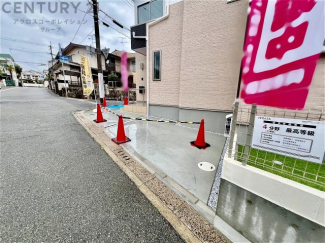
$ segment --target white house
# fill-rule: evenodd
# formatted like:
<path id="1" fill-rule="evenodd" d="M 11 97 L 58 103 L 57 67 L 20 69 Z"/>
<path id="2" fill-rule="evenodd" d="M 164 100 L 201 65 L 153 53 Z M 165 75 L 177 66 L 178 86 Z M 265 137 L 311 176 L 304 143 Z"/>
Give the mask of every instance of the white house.
<path id="1" fill-rule="evenodd" d="M 9 54 L 1 54 L 0 52 L 0 68 L 3 74 L 2 79 L 8 80 L 12 80 L 15 82 L 15 86 L 18 86 L 18 81 L 17 74 L 14 68 L 11 74 L 6 68 L 6 66 L 10 66 L 10 65 L 14 67 L 15 63 L 13 57 Z"/>

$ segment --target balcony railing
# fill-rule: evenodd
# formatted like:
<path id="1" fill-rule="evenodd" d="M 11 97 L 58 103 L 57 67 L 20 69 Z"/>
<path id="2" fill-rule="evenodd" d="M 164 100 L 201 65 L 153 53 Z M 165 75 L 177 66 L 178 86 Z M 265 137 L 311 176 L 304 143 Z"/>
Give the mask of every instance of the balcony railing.
<path id="1" fill-rule="evenodd" d="M 110 64 L 106 64 L 106 67 L 107 71 L 115 72 L 119 73 L 121 72 L 121 68 L 119 64 L 111 63 Z"/>

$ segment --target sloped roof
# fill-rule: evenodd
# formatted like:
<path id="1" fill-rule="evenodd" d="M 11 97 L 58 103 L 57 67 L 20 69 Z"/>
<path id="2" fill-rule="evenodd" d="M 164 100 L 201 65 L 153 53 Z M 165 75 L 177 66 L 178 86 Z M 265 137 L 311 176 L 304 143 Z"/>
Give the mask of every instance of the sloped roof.
<path id="1" fill-rule="evenodd" d="M 86 48 L 86 46 L 84 45 L 82 45 L 70 42 L 68 46 L 66 46 L 63 50 L 62 48 L 62 52 L 63 54 L 70 51 L 71 50 L 76 47 Z"/>
<path id="2" fill-rule="evenodd" d="M 86 45 L 82 45 L 70 42 L 65 48 L 62 48 L 62 54 L 64 55 L 68 52 L 75 48 L 85 48 L 90 47 Z M 57 59 L 59 59 L 59 53 L 57 53 L 56 58 Z"/>
<path id="3" fill-rule="evenodd" d="M 0 52 L 0 58 L 4 58 L 11 59 L 14 61 L 13 57 L 9 54 L 1 54 Z"/>
<path id="4" fill-rule="evenodd" d="M 123 52 L 118 50 L 116 50 L 111 53 L 112 54 L 116 56 L 121 57 Z M 135 58 L 135 53 L 128 53 L 127 51 L 127 58 Z"/>

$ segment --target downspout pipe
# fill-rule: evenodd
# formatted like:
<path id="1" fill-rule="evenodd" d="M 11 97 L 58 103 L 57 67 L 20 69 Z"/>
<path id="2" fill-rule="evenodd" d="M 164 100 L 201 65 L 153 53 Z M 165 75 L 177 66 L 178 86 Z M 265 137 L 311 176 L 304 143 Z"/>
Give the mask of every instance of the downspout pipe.
<path id="1" fill-rule="evenodd" d="M 163 17 L 159 18 L 152 22 L 147 24 L 146 27 L 146 43 L 147 55 L 146 59 L 147 65 L 147 116 L 149 116 L 149 111 L 150 93 L 150 79 L 149 81 L 150 75 L 149 76 L 150 69 L 150 65 L 149 64 L 150 58 L 149 58 L 151 54 L 150 55 L 149 38 L 149 27 L 150 27 L 168 18 L 169 16 L 169 0 L 166 0 L 167 4 L 165 6 L 165 10 L 166 14 Z"/>

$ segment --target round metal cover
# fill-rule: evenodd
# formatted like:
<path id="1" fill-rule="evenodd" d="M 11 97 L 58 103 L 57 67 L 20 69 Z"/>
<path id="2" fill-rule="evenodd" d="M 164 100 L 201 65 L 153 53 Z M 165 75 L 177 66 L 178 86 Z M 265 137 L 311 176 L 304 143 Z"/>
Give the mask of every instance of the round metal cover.
<path id="1" fill-rule="evenodd" d="M 199 164 L 198 162 L 198 167 L 203 170 L 206 171 L 214 171 L 216 168 L 214 165 L 208 162 L 200 162 Z"/>

